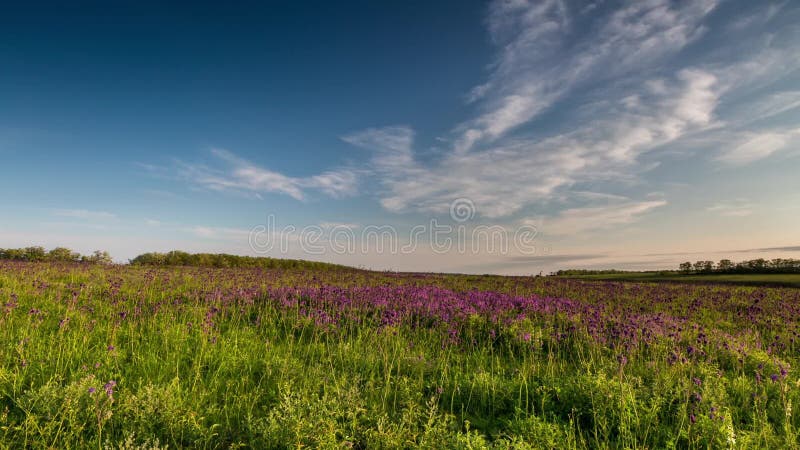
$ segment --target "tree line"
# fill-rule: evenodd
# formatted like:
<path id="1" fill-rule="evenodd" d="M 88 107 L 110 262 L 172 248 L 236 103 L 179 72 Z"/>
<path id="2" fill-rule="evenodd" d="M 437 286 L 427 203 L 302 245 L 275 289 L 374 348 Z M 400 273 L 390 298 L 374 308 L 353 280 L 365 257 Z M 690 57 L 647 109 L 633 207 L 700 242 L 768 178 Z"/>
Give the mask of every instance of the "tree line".
<path id="1" fill-rule="evenodd" d="M 77 262 L 95 264 L 111 264 L 113 261 L 108 252 L 99 250 L 90 255 L 82 255 L 67 248 L 63 247 L 57 247 L 48 251 L 39 245 L 30 247 L 13 249 L 6 249 L 0 248 L 0 260 L 27 261 L 33 262 L 42 261 L 65 262 Z"/>
<path id="2" fill-rule="evenodd" d="M 260 257 L 240 256 L 236 255 L 203 253 L 193 254 L 181 251 L 172 251 L 165 253 L 150 252 L 142 254 L 129 261 L 130 265 L 151 266 L 185 266 L 233 268 L 300 269 L 319 270 L 333 270 L 352 269 L 345 266 L 314 261 Z M 110 264 L 114 262 L 108 252 L 99 250 L 90 255 L 83 255 L 68 248 L 62 247 L 57 247 L 49 251 L 40 246 L 33 246 L 24 248 L 10 249 L 0 248 L 0 260 L 5 260 L 35 262 L 64 262 L 98 264 Z"/>
<path id="3" fill-rule="evenodd" d="M 680 264 L 677 272 L 681 274 L 741 274 L 754 273 L 758 274 L 775 273 L 800 273 L 800 259 L 780 258 L 770 260 L 762 258 L 737 262 L 727 259 L 723 259 L 718 262 L 707 260 L 693 262 L 684 262 Z M 568 269 L 555 271 L 550 275 L 561 276 L 604 275 L 635 273 L 630 271 L 607 269 L 596 270 L 586 269 Z M 675 273 L 674 269 L 658 272 L 665 275 Z"/>
<path id="4" fill-rule="evenodd" d="M 733 263 L 730 259 L 723 259 L 716 263 L 712 261 L 708 261 L 684 262 L 679 265 L 679 272 L 685 274 L 727 273 L 800 273 L 800 260 L 796 259 L 787 259 L 779 258 L 769 260 L 762 258 Z"/>
<path id="5" fill-rule="evenodd" d="M 162 266 L 185 266 L 233 268 L 299 269 L 332 270 L 351 269 L 344 266 L 322 262 L 264 257 L 238 256 L 239 255 L 202 253 L 193 254 L 181 251 L 171 251 L 166 253 L 157 253 L 153 252 L 140 255 L 130 260 L 130 264 L 135 265 Z"/>

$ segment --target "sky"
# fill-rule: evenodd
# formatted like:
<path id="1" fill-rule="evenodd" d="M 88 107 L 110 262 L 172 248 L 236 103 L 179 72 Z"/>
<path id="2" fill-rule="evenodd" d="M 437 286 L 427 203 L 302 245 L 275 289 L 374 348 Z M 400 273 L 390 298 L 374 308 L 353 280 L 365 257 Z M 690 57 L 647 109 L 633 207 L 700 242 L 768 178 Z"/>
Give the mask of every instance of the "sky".
<path id="1" fill-rule="evenodd" d="M 147 251 L 182 250 L 311 259 L 385 270 L 523 274 L 566 268 L 674 269 L 681 260 L 800 257 L 800 2 L 731 0 L 461 1 L 451 2 L 194 2 L 190 5 L 140 2 L 8 5 L 0 18 L 0 247 L 66 246 L 85 253 L 106 249 L 120 263 Z"/>

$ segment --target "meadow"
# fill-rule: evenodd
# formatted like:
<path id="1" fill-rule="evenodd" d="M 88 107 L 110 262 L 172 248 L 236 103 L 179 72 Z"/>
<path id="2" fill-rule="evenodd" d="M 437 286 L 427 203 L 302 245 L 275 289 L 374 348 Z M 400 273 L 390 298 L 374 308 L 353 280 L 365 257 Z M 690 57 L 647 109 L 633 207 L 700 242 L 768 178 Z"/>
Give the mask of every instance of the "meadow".
<path id="1" fill-rule="evenodd" d="M 800 403 L 799 361 L 800 289 L 704 284 L 612 282 L 558 278 L 379 273 L 355 270 L 159 267 L 67 263 L 0 262 L 0 447 L 8 448 L 604 448 L 797 448 L 800 419 L 792 410 Z"/>
<path id="2" fill-rule="evenodd" d="M 759 273 L 729 274 L 725 273 L 693 274 L 688 275 L 674 272 L 621 272 L 619 273 L 576 275 L 566 276 L 570 278 L 588 280 L 607 281 L 656 282 L 702 283 L 781 287 L 800 287 L 800 273 Z"/>

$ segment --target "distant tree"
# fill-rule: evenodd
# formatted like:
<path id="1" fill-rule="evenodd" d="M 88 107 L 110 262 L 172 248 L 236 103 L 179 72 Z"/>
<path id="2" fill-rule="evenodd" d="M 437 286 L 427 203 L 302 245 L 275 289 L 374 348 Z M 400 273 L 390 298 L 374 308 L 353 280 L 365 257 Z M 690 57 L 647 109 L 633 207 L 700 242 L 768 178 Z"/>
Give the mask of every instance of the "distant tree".
<path id="1" fill-rule="evenodd" d="M 748 261 L 747 260 L 747 265 L 751 270 L 756 271 L 762 271 L 767 268 L 767 261 L 762 258 L 758 258 L 760 259 L 756 259 Z"/>
<path id="2" fill-rule="evenodd" d="M 47 259 L 51 261 L 70 262 L 80 261 L 80 255 L 67 248 L 62 247 L 58 247 L 51 250 L 47 253 Z"/>
<path id="3" fill-rule="evenodd" d="M 25 250 L 23 249 L 7 249 L 5 252 L 6 258 L 12 260 L 24 260 L 25 258 Z"/>
<path id="4" fill-rule="evenodd" d="M 705 260 L 706 261 L 698 261 L 694 263 L 693 268 L 696 273 L 709 273 L 713 272 L 714 265 L 713 261 L 709 261 Z"/>
<path id="5" fill-rule="evenodd" d="M 28 247 L 24 249 L 24 259 L 28 261 L 42 261 L 46 259 L 46 252 L 44 248 L 39 246 L 33 247 Z"/>
<path id="6" fill-rule="evenodd" d="M 97 250 L 90 256 L 83 256 L 81 259 L 82 262 L 93 264 L 112 264 L 113 260 L 108 252 L 104 251 Z"/>
<path id="7" fill-rule="evenodd" d="M 679 271 L 682 273 L 686 274 L 690 274 L 692 271 L 692 267 L 693 267 L 691 262 L 684 262 L 679 265 Z"/>
<path id="8" fill-rule="evenodd" d="M 727 259 L 721 259 L 717 265 L 717 270 L 721 272 L 729 272 L 734 270 L 735 266 L 735 265 L 731 260 Z"/>
<path id="9" fill-rule="evenodd" d="M 800 260 L 790 259 L 777 258 L 772 260 L 767 263 L 768 267 L 771 271 L 782 272 L 796 272 L 800 267 Z"/>

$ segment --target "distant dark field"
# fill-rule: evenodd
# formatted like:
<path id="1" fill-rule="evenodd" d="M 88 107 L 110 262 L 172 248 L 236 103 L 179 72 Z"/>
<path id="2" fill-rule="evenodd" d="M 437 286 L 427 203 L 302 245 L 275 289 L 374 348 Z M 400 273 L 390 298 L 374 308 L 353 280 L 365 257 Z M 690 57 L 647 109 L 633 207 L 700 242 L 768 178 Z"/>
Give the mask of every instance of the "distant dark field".
<path id="1" fill-rule="evenodd" d="M 593 280 L 642 282 L 679 282 L 732 284 L 736 285 L 759 286 L 800 287 L 800 274 L 704 274 L 686 275 L 677 273 L 661 272 L 632 272 L 626 273 L 579 275 L 562 276 L 565 278 Z"/>

